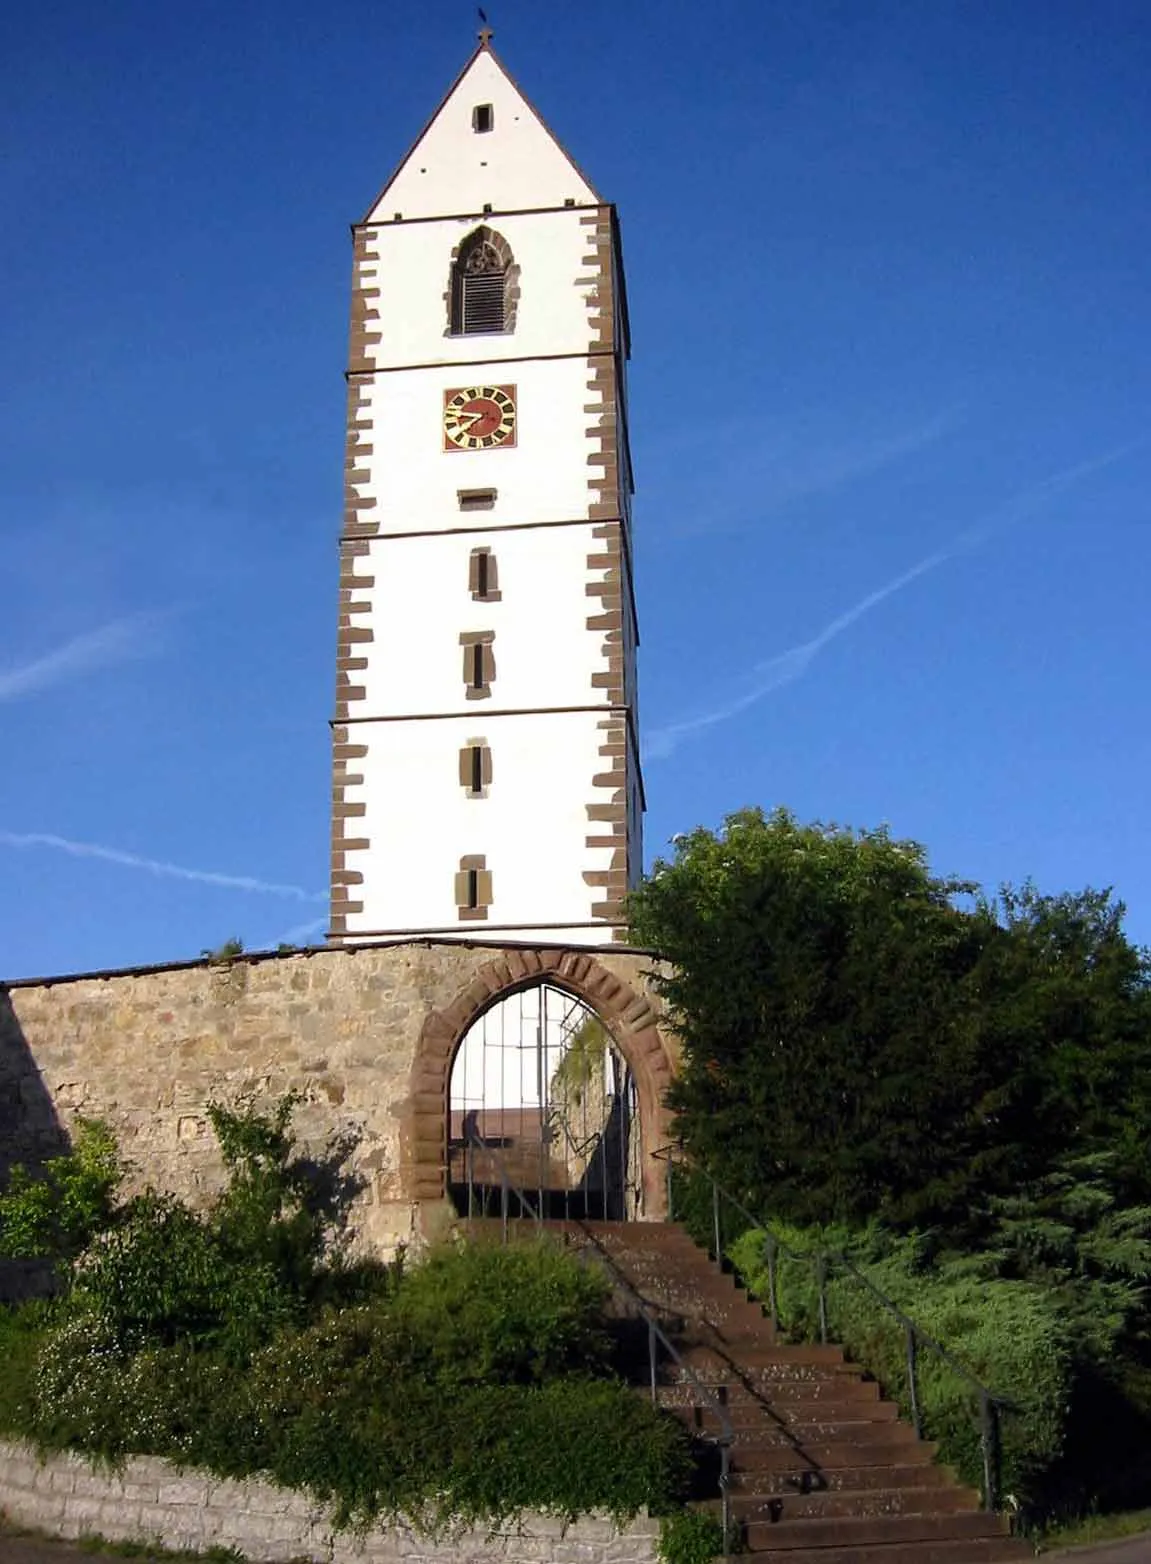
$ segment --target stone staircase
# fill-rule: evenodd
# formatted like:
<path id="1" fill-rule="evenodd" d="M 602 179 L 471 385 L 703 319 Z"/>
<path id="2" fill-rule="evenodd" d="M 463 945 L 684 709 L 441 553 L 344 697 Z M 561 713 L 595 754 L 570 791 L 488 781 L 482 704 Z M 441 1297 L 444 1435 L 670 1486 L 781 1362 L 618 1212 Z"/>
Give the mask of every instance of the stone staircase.
<path id="1" fill-rule="evenodd" d="M 778 1341 L 764 1312 L 678 1226 L 652 1223 L 555 1224 L 566 1239 L 607 1260 L 653 1310 L 687 1366 L 723 1399 L 734 1431 L 729 1490 L 733 1515 L 748 1554 L 769 1564 L 985 1564 L 1030 1556 L 1033 1548 L 1009 1535 L 1004 1518 L 981 1511 L 979 1496 L 934 1460 L 935 1446 L 919 1439 L 870 1380 L 833 1345 L 791 1345 Z M 661 1364 L 658 1398 L 696 1432 L 715 1435 L 722 1425 L 715 1411 L 698 1409 L 699 1393 L 673 1359 Z"/>

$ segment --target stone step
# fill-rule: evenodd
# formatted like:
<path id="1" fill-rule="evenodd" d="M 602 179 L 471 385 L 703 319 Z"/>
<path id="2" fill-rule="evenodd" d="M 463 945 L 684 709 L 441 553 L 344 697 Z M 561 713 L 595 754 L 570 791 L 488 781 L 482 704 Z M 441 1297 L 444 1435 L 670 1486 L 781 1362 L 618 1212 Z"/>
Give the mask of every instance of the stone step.
<path id="1" fill-rule="evenodd" d="M 753 1503 L 765 1503 L 778 1495 L 795 1494 L 804 1496 L 830 1492 L 889 1491 L 922 1488 L 949 1487 L 956 1481 L 947 1469 L 929 1460 L 874 1465 L 870 1464 L 796 1467 L 762 1468 L 748 1472 L 732 1473 L 732 1495 Z"/>
<path id="2" fill-rule="evenodd" d="M 842 1348 L 833 1344 L 766 1344 L 740 1350 L 737 1364 L 730 1355 L 712 1346 L 691 1345 L 680 1351 L 680 1357 L 695 1370 L 714 1370 L 720 1373 L 736 1370 L 746 1377 L 748 1370 L 795 1366 L 836 1370 L 846 1366 Z"/>
<path id="3" fill-rule="evenodd" d="M 853 1546 L 857 1548 L 879 1544 L 952 1541 L 976 1538 L 1001 1540 L 1008 1535 L 1004 1519 L 984 1511 L 976 1510 L 938 1514 L 903 1513 L 878 1516 L 830 1516 L 789 1520 L 747 1522 L 742 1529 L 747 1550 L 753 1552 L 773 1551 L 790 1552 L 797 1549 Z"/>
<path id="4" fill-rule="evenodd" d="M 732 1512 L 747 1526 L 840 1516 L 936 1515 L 981 1510 L 980 1496 L 973 1490 L 947 1481 L 928 1485 L 890 1488 L 828 1489 L 806 1494 L 792 1492 L 769 1495 L 732 1494 L 731 1499 Z M 706 1507 L 719 1514 L 720 1500 L 707 1501 Z"/>
<path id="5" fill-rule="evenodd" d="M 768 1403 L 741 1402 L 725 1407 L 726 1423 L 739 1436 L 779 1427 L 795 1429 L 833 1424 L 889 1425 L 899 1423 L 899 1407 L 891 1402 L 826 1396 L 822 1398 L 780 1398 Z M 686 1424 L 710 1435 L 723 1431 L 725 1421 L 718 1409 L 705 1405 L 674 1408 L 675 1414 Z"/>
<path id="6" fill-rule="evenodd" d="M 924 1541 L 876 1543 L 872 1545 L 783 1548 L 767 1548 L 739 1555 L 750 1564 L 757 1560 L 764 1564 L 1003 1564 L 1010 1559 L 1034 1558 L 1034 1547 L 1020 1539 L 1001 1536 Z"/>
<path id="7" fill-rule="evenodd" d="M 733 1415 L 750 1416 L 769 1408 L 784 1407 L 793 1402 L 827 1402 L 835 1404 L 877 1404 L 881 1400 L 877 1383 L 851 1374 L 836 1373 L 830 1375 L 786 1377 L 775 1376 L 762 1387 L 728 1382 L 714 1382 L 701 1375 L 699 1382 L 717 1395 Z M 692 1381 L 657 1386 L 657 1404 L 671 1408 L 692 1404 L 698 1399 Z"/>
<path id="8" fill-rule="evenodd" d="M 773 1564 L 995 1564 L 1029 1553 L 1027 1545 L 1009 1536 L 1001 1518 L 982 1512 L 979 1495 L 934 1461 L 936 1447 L 919 1439 L 874 1383 L 833 1344 L 793 1344 L 780 1340 L 761 1306 L 680 1229 L 667 1224 L 547 1223 L 547 1228 L 627 1282 L 656 1316 L 677 1352 L 660 1349 L 656 1400 L 702 1439 L 731 1431 L 729 1503 L 749 1550 L 745 1558 Z M 621 1317 L 641 1315 L 633 1299 L 622 1286 L 615 1292 L 614 1311 Z"/>
<path id="9" fill-rule="evenodd" d="M 853 1431 L 849 1437 L 841 1432 L 824 1438 L 808 1440 L 782 1435 L 733 1448 L 731 1458 L 732 1470 L 749 1478 L 761 1471 L 811 1471 L 822 1473 L 838 1467 L 856 1468 L 930 1464 L 937 1449 L 933 1444 L 916 1439 L 913 1431 L 898 1425 L 887 1427 L 881 1425 L 874 1431 Z"/>

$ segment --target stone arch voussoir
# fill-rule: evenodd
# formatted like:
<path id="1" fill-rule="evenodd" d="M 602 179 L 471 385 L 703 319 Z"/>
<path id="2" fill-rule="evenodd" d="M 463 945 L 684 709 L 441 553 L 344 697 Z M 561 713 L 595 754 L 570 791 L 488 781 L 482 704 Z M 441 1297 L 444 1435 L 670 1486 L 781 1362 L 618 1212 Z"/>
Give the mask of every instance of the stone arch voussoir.
<path id="1" fill-rule="evenodd" d="M 413 1200 L 439 1200 L 447 1193 L 447 1113 L 451 1071 L 456 1052 L 472 1023 L 497 1000 L 545 979 L 557 984 L 591 1007 L 607 1027 L 635 1076 L 644 1149 L 644 1211 L 649 1220 L 666 1216 L 666 1193 L 662 1166 L 650 1153 L 667 1142 L 670 1116 L 664 1102 L 672 1080 L 672 1065 L 660 1028 L 656 1004 L 585 951 L 512 949 L 480 966 L 448 1005 L 428 1013 L 424 1020 L 412 1068 L 404 1137 L 404 1185 Z"/>

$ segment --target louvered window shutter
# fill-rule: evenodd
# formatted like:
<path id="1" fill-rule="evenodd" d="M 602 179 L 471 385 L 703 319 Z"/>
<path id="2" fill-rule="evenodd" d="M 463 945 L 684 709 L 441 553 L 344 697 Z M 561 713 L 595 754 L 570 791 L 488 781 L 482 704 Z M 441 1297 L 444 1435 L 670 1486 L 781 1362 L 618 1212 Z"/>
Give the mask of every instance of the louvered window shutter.
<path id="1" fill-rule="evenodd" d="M 478 334 L 504 331 L 504 312 L 505 274 L 502 270 L 463 274 L 462 283 L 462 334 Z"/>

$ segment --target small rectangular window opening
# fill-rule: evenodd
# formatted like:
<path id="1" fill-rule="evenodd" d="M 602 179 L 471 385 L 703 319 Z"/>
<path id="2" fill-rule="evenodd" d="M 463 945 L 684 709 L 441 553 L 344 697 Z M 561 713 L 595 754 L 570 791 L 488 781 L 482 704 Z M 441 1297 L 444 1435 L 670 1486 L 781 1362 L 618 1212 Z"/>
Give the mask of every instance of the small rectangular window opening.
<path id="1" fill-rule="evenodd" d="M 501 594 L 498 588 L 498 573 L 496 556 L 490 547 L 481 547 L 472 550 L 469 559 L 469 591 L 474 601 L 492 602 L 501 600 Z"/>
<path id="2" fill-rule="evenodd" d="M 493 649 L 494 632 L 465 632 L 459 637 L 463 652 L 463 678 L 465 686 L 465 697 L 469 700 L 484 699 L 490 697 L 492 684 L 495 674 L 495 661 Z"/>
<path id="3" fill-rule="evenodd" d="M 460 859 L 459 871 L 455 877 L 455 890 L 457 913 L 460 920 L 482 920 L 487 918 L 492 901 L 492 877 L 484 855 L 466 855 Z"/>
<path id="4" fill-rule="evenodd" d="M 466 740 L 459 753 L 459 781 L 467 797 L 482 799 L 487 797 L 487 791 L 492 779 L 492 761 L 490 748 L 481 737 Z"/>
<path id="5" fill-rule="evenodd" d="M 472 112 L 472 123 L 473 131 L 477 133 L 486 133 L 492 131 L 494 124 L 494 111 L 491 103 L 475 105 Z"/>
<path id="6" fill-rule="evenodd" d="M 494 508 L 497 495 L 496 488 L 484 489 L 457 490 L 459 509 L 463 511 L 490 510 Z"/>

